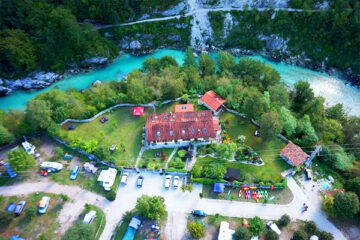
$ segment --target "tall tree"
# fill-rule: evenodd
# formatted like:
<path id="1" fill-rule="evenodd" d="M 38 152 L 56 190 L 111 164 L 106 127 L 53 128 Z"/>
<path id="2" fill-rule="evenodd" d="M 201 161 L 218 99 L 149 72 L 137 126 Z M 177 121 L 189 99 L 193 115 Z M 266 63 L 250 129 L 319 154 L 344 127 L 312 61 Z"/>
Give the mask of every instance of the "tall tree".
<path id="1" fill-rule="evenodd" d="M 161 218 L 166 212 L 165 204 L 165 200 L 164 198 L 159 196 L 155 196 L 151 197 L 147 195 L 142 195 L 141 197 L 137 199 L 136 208 L 139 213 L 144 217 L 149 219 L 154 220 Z"/>
<path id="2" fill-rule="evenodd" d="M 334 206 L 335 214 L 340 217 L 352 217 L 359 212 L 359 199 L 357 195 L 355 193 L 351 192 L 347 192 L 345 193 L 341 193 L 335 194 L 334 201 Z"/>
<path id="3" fill-rule="evenodd" d="M 185 55 L 184 58 L 184 62 L 183 66 L 186 67 L 191 67 L 189 66 L 196 67 L 197 67 L 197 64 L 195 59 L 194 54 L 190 46 L 189 45 L 186 49 Z"/>
<path id="4" fill-rule="evenodd" d="M 25 117 L 30 126 L 31 126 L 36 130 L 42 130 L 46 129 L 49 125 L 51 123 L 52 119 L 51 120 L 52 113 L 50 105 L 47 101 L 41 100 L 31 99 L 27 104 L 26 113 Z"/>
<path id="5" fill-rule="evenodd" d="M 302 111 L 305 104 L 309 103 L 310 102 L 314 99 L 314 94 L 311 88 L 309 83 L 305 81 L 300 81 L 296 83 L 293 91 L 292 92 L 292 109 L 296 112 L 298 113 Z"/>
<path id="6" fill-rule="evenodd" d="M 19 148 L 12 151 L 8 152 L 8 161 L 10 165 L 14 171 L 24 171 L 28 169 L 30 169 L 35 166 L 35 160 L 32 156 L 28 154 L 23 150 Z"/>
<path id="7" fill-rule="evenodd" d="M 221 73 L 226 71 L 232 73 L 234 72 L 235 68 L 236 65 L 234 56 L 233 56 L 229 53 L 225 51 L 219 51 L 218 54 L 217 58 L 216 58 L 219 71 Z"/>
<path id="8" fill-rule="evenodd" d="M 261 117 L 261 121 L 260 122 L 263 132 L 263 134 L 264 140 L 268 140 L 276 138 L 278 134 L 280 134 L 282 130 L 282 126 L 280 118 L 278 113 L 273 111 L 269 111 L 271 112 L 264 113 Z"/>
<path id="9" fill-rule="evenodd" d="M 214 61 L 211 59 L 210 55 L 203 53 L 200 55 L 199 62 L 200 67 L 200 71 L 202 75 L 203 76 L 207 76 L 212 75 L 215 73 L 215 69 L 216 65 Z"/>

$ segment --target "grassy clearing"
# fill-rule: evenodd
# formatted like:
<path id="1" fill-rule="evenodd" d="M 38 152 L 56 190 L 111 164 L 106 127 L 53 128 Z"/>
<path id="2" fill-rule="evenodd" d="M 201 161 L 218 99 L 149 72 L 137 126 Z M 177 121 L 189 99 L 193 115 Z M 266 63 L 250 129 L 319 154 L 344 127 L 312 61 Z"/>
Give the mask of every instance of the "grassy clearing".
<path id="1" fill-rule="evenodd" d="M 125 147 L 125 151 L 123 152 L 119 150 L 115 151 L 111 156 L 118 166 L 126 166 L 131 167 L 135 165 L 136 159 L 141 147 L 141 142 L 143 130 L 145 123 L 145 117 L 132 116 L 132 108 L 125 107 L 127 108 L 119 108 L 100 117 L 89 123 L 79 123 L 81 124 L 72 123 L 64 124 L 62 130 L 62 136 L 68 141 L 73 138 L 77 137 L 82 139 L 82 141 L 97 140 L 98 142 L 98 146 L 102 146 L 109 149 L 114 143 L 119 147 L 122 143 Z M 67 131 L 69 124 L 77 125 L 75 131 Z M 103 123 L 99 121 L 101 117 L 107 117 L 110 121 Z M 145 111 L 152 110 L 147 108 Z"/>
<path id="2" fill-rule="evenodd" d="M 139 166 L 140 168 L 144 168 L 152 170 L 156 169 L 157 170 L 165 167 L 167 159 L 171 154 L 173 150 L 172 148 L 163 148 L 165 149 L 147 150 L 143 153 L 143 154 L 141 159 L 139 163 Z M 155 157 L 155 153 L 160 153 L 161 155 L 161 157 Z M 164 156 L 164 161 L 163 158 L 163 154 Z"/>
<path id="3" fill-rule="evenodd" d="M 22 198 L 15 196 L 6 197 L 2 197 L 2 200 L 0 202 L 0 208 L 4 209 L 8 204 L 13 202 L 17 204 L 21 200 L 25 200 L 26 204 L 24 209 L 22 213 L 19 217 L 14 217 L 11 223 L 6 227 L 0 228 L 0 234 L 4 236 L 8 239 L 13 235 L 18 235 L 26 239 L 53 239 L 59 237 L 59 233 L 56 231 L 60 226 L 57 220 L 58 215 L 64 204 L 64 199 L 59 195 L 41 192 L 37 194 L 35 193 Z M 26 217 L 25 213 L 27 208 L 34 205 L 37 209 L 37 204 L 40 198 L 45 195 L 51 197 L 50 203 L 46 213 L 42 215 L 37 214 L 31 218 Z"/>
<path id="4" fill-rule="evenodd" d="M 96 216 L 94 220 L 91 224 L 92 229 L 93 227 L 94 238 L 98 240 L 105 227 L 106 222 L 106 218 L 104 212 L 100 209 L 92 205 L 86 204 L 84 210 L 77 221 L 81 223 L 83 221 L 84 217 L 89 211 L 94 210 L 96 211 Z"/>
<path id="5" fill-rule="evenodd" d="M 228 198 L 229 202 L 232 197 L 234 201 L 249 202 L 256 202 L 256 200 L 252 199 L 245 199 L 244 195 L 244 191 L 242 191 L 242 196 L 239 198 L 238 194 L 240 189 L 239 187 L 233 188 L 229 187 L 225 187 L 225 190 L 223 194 L 217 194 L 213 192 L 213 185 L 204 185 L 203 188 L 202 192 L 202 196 L 205 198 L 218 199 L 227 199 L 228 192 L 230 191 L 229 200 Z M 269 198 L 273 196 L 275 197 L 271 202 L 271 204 L 286 204 L 290 203 L 293 199 L 293 195 L 289 188 L 287 187 L 283 189 L 275 189 L 272 191 L 268 190 L 267 189 Z M 264 200 L 263 199 L 259 199 L 259 203 L 263 204 Z"/>

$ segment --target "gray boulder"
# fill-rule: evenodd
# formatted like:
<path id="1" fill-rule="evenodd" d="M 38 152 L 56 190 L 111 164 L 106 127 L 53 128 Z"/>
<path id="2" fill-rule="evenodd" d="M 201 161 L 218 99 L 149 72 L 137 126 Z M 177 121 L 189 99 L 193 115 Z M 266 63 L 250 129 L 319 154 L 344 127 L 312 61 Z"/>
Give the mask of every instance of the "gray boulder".
<path id="1" fill-rule="evenodd" d="M 187 4 L 184 2 L 180 2 L 179 4 L 170 9 L 163 12 L 162 13 L 163 16 L 166 16 L 179 15 L 181 11 L 186 10 L 187 8 Z"/>
<path id="2" fill-rule="evenodd" d="M 142 46 L 140 42 L 137 40 L 133 40 L 135 41 L 131 41 L 129 46 L 131 50 L 137 50 L 141 49 L 141 45 Z"/>
<path id="3" fill-rule="evenodd" d="M 7 87 L 1 86 L 0 87 L 0 96 L 4 96 L 9 95 L 12 91 L 13 90 Z"/>
<path id="4" fill-rule="evenodd" d="M 120 41 L 118 45 L 121 49 L 129 49 L 129 41 L 128 41 L 124 39 Z"/>
<path id="5" fill-rule="evenodd" d="M 184 23 L 176 23 L 175 26 L 175 28 L 180 29 L 186 29 L 188 26 L 188 24 Z"/>

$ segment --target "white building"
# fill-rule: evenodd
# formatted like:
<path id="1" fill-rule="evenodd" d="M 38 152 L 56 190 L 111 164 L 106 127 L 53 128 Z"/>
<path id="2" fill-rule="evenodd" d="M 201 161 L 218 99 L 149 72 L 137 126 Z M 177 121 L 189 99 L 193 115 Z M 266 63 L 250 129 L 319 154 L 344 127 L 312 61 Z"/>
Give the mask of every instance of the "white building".
<path id="1" fill-rule="evenodd" d="M 106 170 L 102 170 L 99 176 L 97 181 L 103 186 L 105 191 L 110 191 L 115 181 L 117 173 L 117 170 L 113 168 L 110 168 Z"/>
<path id="2" fill-rule="evenodd" d="M 233 235 L 235 232 L 236 231 L 229 228 L 229 223 L 224 221 L 222 221 L 220 225 L 219 233 L 218 238 L 218 240 L 233 240 Z"/>

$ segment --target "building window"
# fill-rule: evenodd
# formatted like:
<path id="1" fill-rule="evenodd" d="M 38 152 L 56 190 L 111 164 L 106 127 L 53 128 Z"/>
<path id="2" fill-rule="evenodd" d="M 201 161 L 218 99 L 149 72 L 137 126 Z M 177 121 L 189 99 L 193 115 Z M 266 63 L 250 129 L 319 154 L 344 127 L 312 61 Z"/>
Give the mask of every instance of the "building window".
<path id="1" fill-rule="evenodd" d="M 177 117 L 175 116 L 177 115 L 173 114 L 173 118 Z"/>
<path id="2" fill-rule="evenodd" d="M 207 133 L 207 129 L 205 127 L 203 130 L 204 133 Z"/>
<path id="3" fill-rule="evenodd" d="M 196 133 L 195 132 L 194 128 L 192 128 L 191 131 L 192 134 Z"/>
<path id="4" fill-rule="evenodd" d="M 174 131 L 170 130 L 170 135 L 173 136 L 173 132 Z"/>
<path id="5" fill-rule="evenodd" d="M 182 106 L 181 109 L 185 110 L 186 108 L 186 106 Z"/>
<path id="6" fill-rule="evenodd" d="M 205 112 L 203 112 L 202 115 L 204 118 L 206 116 Z"/>
<path id="7" fill-rule="evenodd" d="M 186 119 L 188 116 L 188 114 L 186 113 L 184 115 Z"/>
<path id="8" fill-rule="evenodd" d="M 159 137 L 160 137 L 161 134 L 159 130 L 157 133 L 158 138 Z"/>
<path id="9" fill-rule="evenodd" d="M 191 112 L 190 117 L 194 117 L 194 114 L 192 113 Z"/>
<path id="10" fill-rule="evenodd" d="M 185 134 L 185 130 L 182 130 L 182 134 L 184 135 Z"/>

